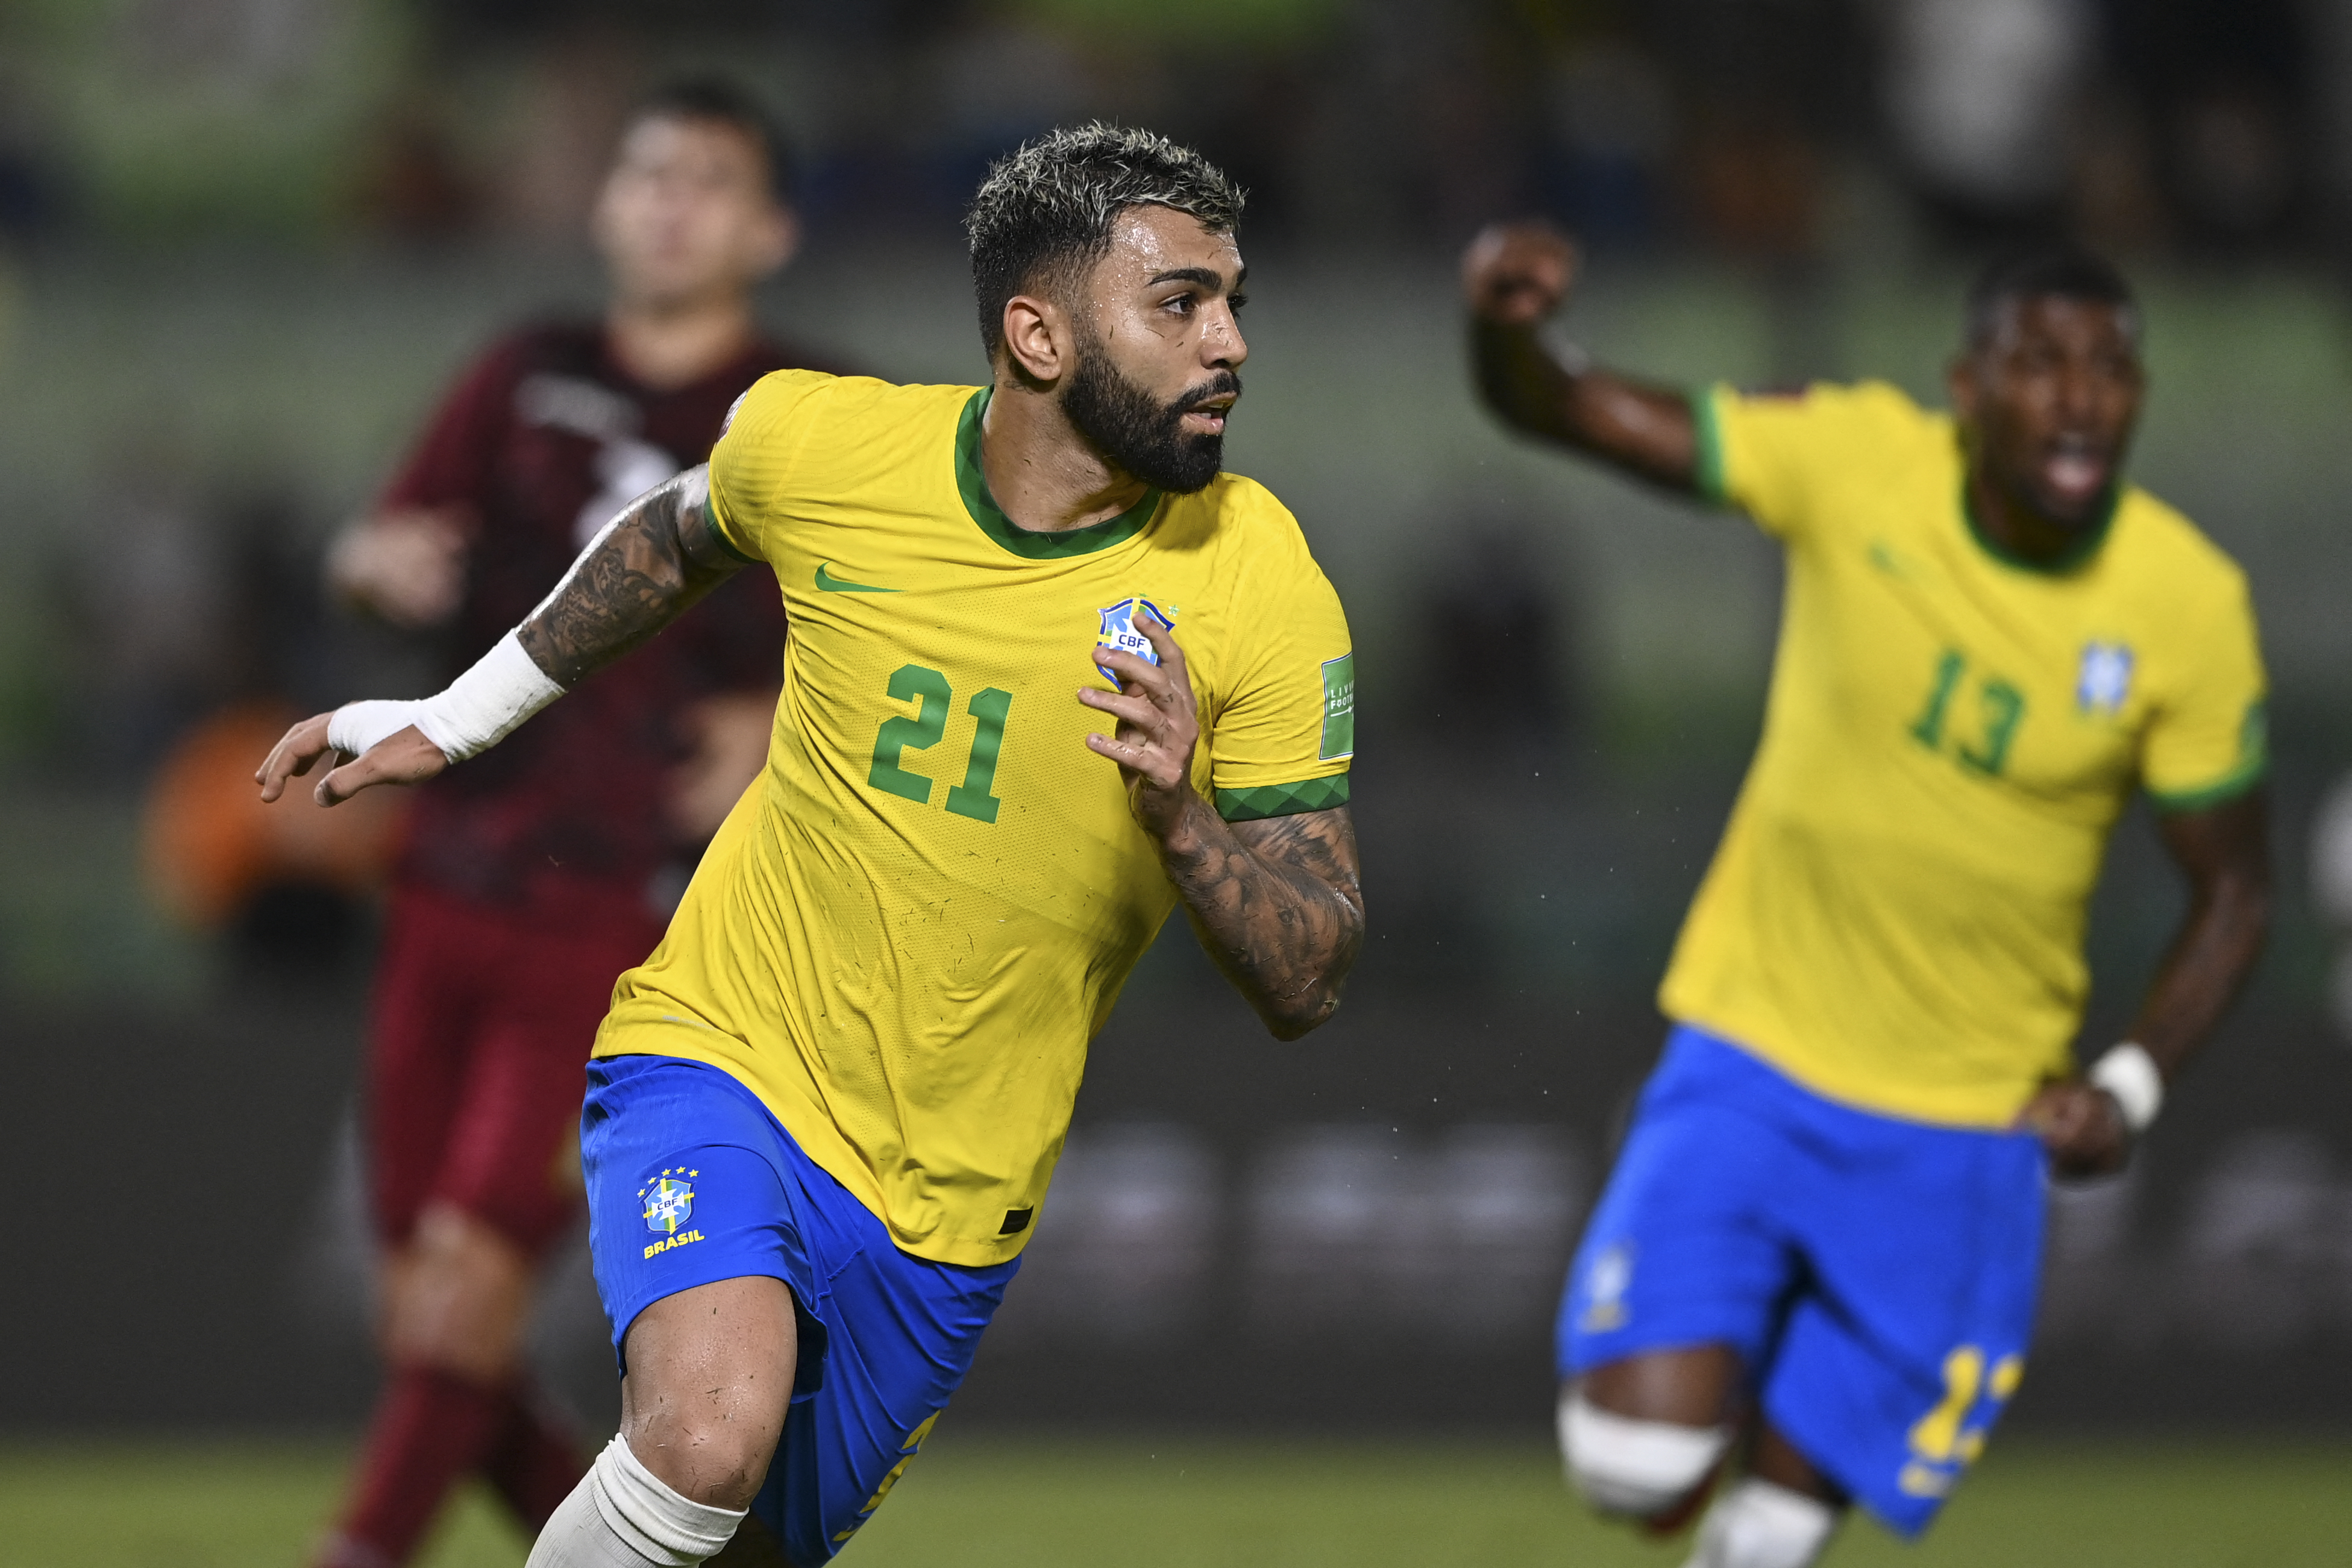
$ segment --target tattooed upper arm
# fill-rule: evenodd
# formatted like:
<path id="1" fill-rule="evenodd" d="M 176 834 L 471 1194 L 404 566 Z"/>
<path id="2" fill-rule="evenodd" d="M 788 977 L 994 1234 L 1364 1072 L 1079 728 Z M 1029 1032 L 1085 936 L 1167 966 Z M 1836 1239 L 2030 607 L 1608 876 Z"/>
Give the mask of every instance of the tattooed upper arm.
<path id="1" fill-rule="evenodd" d="M 632 502 L 591 542 L 560 584 L 518 629 L 527 656 L 565 689 L 652 637 L 742 564 L 720 548 L 708 517 L 708 469 L 698 467 L 668 480 Z"/>
<path id="2" fill-rule="evenodd" d="M 708 465 L 701 465 L 686 471 L 679 479 L 677 529 L 679 542 L 688 561 L 699 569 L 725 575 L 748 563 L 727 542 L 711 511 Z"/>
<path id="3" fill-rule="evenodd" d="M 1228 825 L 1236 840 L 1264 861 L 1308 876 L 1327 886 L 1355 909 L 1360 919 L 1362 906 L 1357 842 L 1349 807 L 1341 806 Z"/>

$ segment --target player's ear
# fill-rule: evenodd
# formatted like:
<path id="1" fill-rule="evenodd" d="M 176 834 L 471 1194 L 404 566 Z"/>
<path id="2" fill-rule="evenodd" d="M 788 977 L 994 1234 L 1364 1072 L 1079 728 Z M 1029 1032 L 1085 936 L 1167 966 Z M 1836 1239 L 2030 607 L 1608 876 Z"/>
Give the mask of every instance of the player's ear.
<path id="1" fill-rule="evenodd" d="M 1037 295 L 1019 294 L 1007 300 L 1003 316 L 1003 344 L 1016 372 L 1031 381 L 1050 384 L 1057 383 L 1070 368 L 1070 329 L 1066 314 L 1056 304 Z"/>
<path id="2" fill-rule="evenodd" d="M 796 212 L 781 203 L 772 203 L 749 238 L 749 262 L 753 277 L 765 278 L 782 270 L 798 252 L 803 236 Z"/>

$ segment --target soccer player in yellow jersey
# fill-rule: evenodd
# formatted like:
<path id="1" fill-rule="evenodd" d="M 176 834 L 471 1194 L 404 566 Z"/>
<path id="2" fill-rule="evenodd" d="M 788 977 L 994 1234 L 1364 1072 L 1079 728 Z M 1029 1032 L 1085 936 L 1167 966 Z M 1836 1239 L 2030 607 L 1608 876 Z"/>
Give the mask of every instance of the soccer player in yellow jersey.
<path id="1" fill-rule="evenodd" d="M 1790 397 L 1661 390 L 1608 372 L 1538 335 L 1573 278 L 1574 249 L 1546 228 L 1492 229 L 1465 257 L 1477 383 L 1490 405 L 1515 428 L 1747 514 L 1785 547 L 1787 594 L 1762 741 L 1661 989 L 1673 1032 L 1573 1265 L 1560 1317 L 1561 1436 L 1570 1476 L 1597 1507 L 1670 1530 L 1695 1513 L 1734 1439 L 1744 1439 L 1746 1476 L 1714 1502 L 1692 1562 L 1700 1568 L 1804 1568 L 1854 1500 L 1906 1535 L 1926 1528 L 2020 1382 L 2035 1302 L 2045 1176 L 2115 1170 L 2250 970 L 2266 925 L 2262 668 L 2244 576 L 2190 521 L 2120 477 L 2144 388 L 2137 307 L 2111 267 L 2071 249 L 2023 256 L 1988 270 L 1972 291 L 1947 414 L 1925 410 L 1888 384 L 1817 385 Z M 2127 1041 L 2078 1072 L 2070 1051 L 2087 987 L 2082 931 L 2108 832 L 2135 788 L 2147 791 L 2191 899 Z"/>
<path id="2" fill-rule="evenodd" d="M 582 1137 L 596 1269 L 624 1372 L 624 1428 L 541 1534 L 532 1564 L 604 1568 L 704 1562 L 754 1512 L 792 1563 L 827 1562 L 882 1502 L 962 1377 L 1044 1203 L 1089 1040 L 1166 915 L 1181 905 L 1213 956 L 1277 1037 L 1297 1037 L 1329 1016 L 1363 931 L 1347 776 L 1353 743 L 1351 651 L 1341 609 L 1287 510 L 1253 482 L 1220 473 L 1223 428 L 1242 388 L 1240 192 L 1200 156 L 1148 132 L 1093 126 L 1039 138 L 992 168 L 967 216 L 990 384 L 922 387 L 783 371 L 745 395 L 708 465 L 645 496 L 616 519 L 515 635 L 446 692 L 417 703 L 357 703 L 297 726 L 261 769 L 266 796 L 332 750 L 320 798 L 431 775 L 484 748 L 748 563 L 773 569 L 793 624 L 767 769 L 719 832 L 658 950 L 620 978 L 590 1065 Z"/>

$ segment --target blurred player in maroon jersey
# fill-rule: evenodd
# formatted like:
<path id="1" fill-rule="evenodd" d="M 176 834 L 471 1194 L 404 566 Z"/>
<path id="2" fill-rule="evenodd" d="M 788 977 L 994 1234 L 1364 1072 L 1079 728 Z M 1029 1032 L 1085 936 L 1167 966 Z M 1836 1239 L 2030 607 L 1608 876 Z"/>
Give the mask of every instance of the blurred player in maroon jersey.
<path id="1" fill-rule="evenodd" d="M 366 1088 L 372 1196 L 384 1264 L 381 1338 L 390 1372 L 341 1520 L 317 1559 L 321 1568 L 383 1568 L 406 1561 L 453 1483 L 479 1472 L 533 1531 L 585 1471 L 569 1435 L 541 1414 L 521 1362 L 522 1335 L 541 1262 L 579 1210 L 576 1131 L 588 1051 L 616 976 L 656 947 L 692 858 L 757 773 L 766 744 L 786 626 L 775 593 L 746 576 L 490 758 L 421 787 L 397 866 L 373 1013 Z M 781 142 L 755 104 L 722 83 L 692 81 L 655 93 L 632 116 L 593 219 L 612 286 L 604 319 L 533 325 L 497 343 L 459 381 L 382 501 L 331 552 L 328 574 L 337 593 L 392 624 L 436 636 L 454 674 L 495 642 L 555 585 L 590 537 L 632 499 L 706 457 L 733 401 L 766 371 L 811 363 L 759 334 L 751 291 L 794 252 Z"/>

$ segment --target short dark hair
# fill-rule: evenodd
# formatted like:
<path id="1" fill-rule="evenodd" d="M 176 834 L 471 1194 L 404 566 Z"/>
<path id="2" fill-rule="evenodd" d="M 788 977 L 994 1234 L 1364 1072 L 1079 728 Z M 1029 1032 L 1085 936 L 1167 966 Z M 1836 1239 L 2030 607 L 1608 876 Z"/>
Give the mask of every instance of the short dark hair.
<path id="1" fill-rule="evenodd" d="M 1238 221 L 1246 195 L 1227 174 L 1196 152 L 1152 132 L 1097 121 L 1037 136 L 992 164 L 964 216 L 982 333 L 991 355 L 1000 347 L 1003 305 L 1026 287 L 1064 283 L 1108 252 L 1113 226 L 1120 212 L 1136 205 L 1161 205 L 1192 216 L 1213 233 L 1232 232 Z"/>
<path id="2" fill-rule="evenodd" d="M 654 88 L 638 100 L 626 121 L 632 127 L 650 118 L 713 121 L 737 129 L 758 146 L 765 162 L 771 191 L 779 203 L 788 204 L 793 199 L 796 172 L 791 145 L 782 129 L 758 97 L 733 81 L 715 75 L 677 78 Z"/>
<path id="3" fill-rule="evenodd" d="M 2126 313 L 2136 336 L 2138 306 L 2127 281 L 2113 264 L 2091 251 L 2071 245 L 2052 245 L 2013 252 L 1990 262 L 1979 275 L 1967 296 L 1965 322 L 1966 341 L 1970 349 L 1982 345 L 1998 331 L 2002 311 L 2012 302 L 2032 298 L 2052 297 L 2112 305 Z"/>

